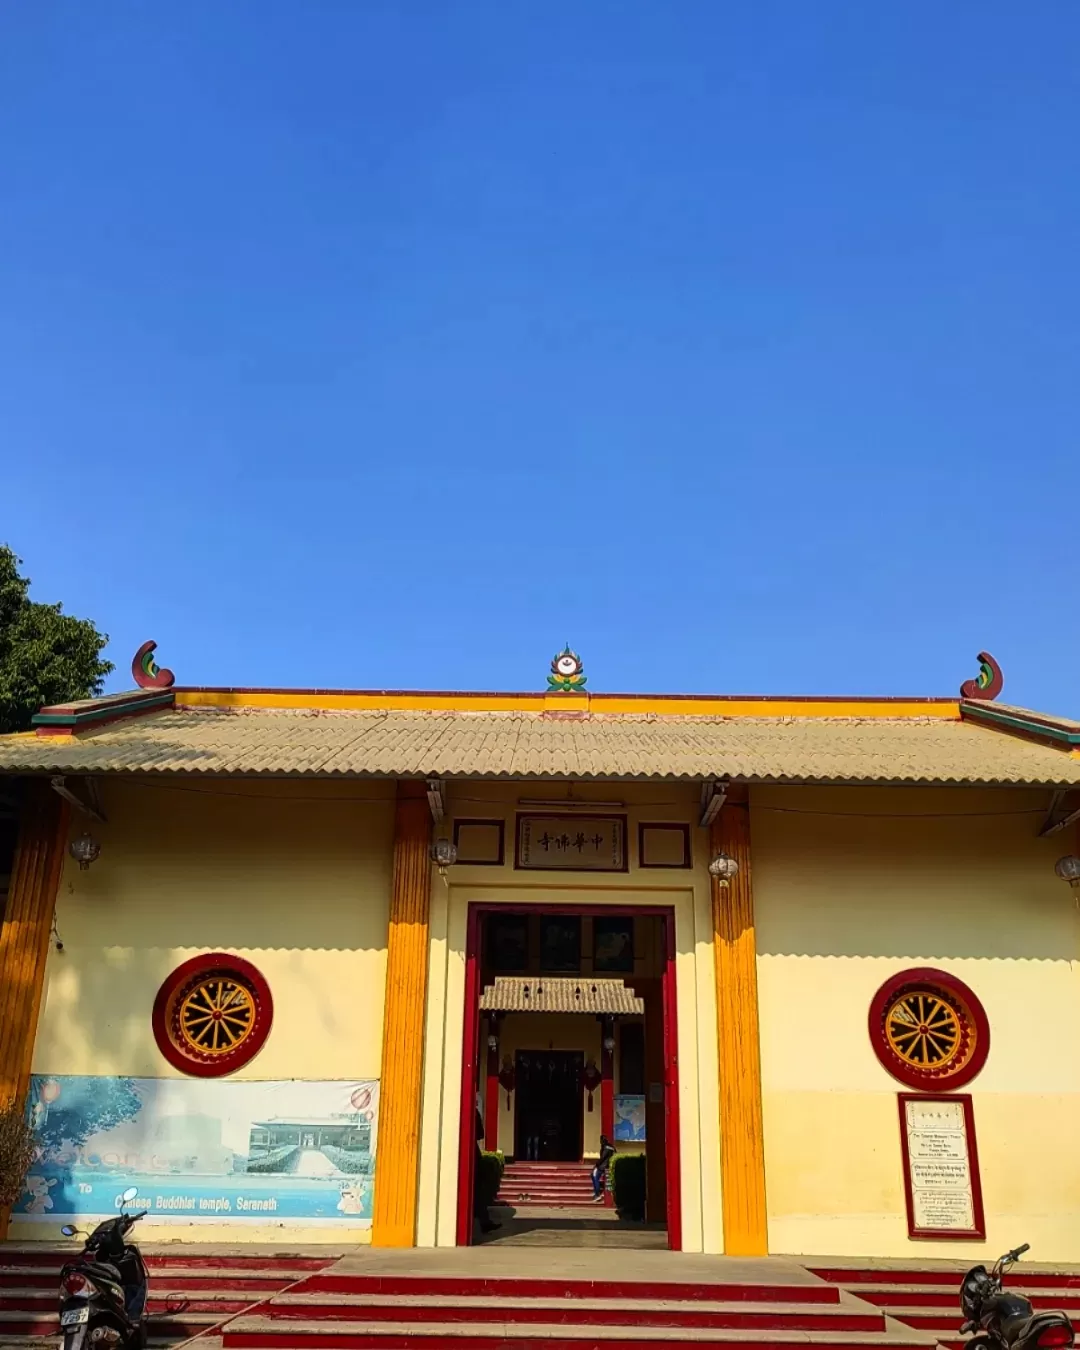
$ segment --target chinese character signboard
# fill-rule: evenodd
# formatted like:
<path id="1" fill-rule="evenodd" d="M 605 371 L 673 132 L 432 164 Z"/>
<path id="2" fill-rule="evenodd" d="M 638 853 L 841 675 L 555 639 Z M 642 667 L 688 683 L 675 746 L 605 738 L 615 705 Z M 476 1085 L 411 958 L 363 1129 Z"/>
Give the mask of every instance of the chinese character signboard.
<path id="1" fill-rule="evenodd" d="M 515 864 L 518 869 L 595 871 L 627 871 L 626 834 L 626 818 L 622 816 L 595 816 L 585 817 L 558 815 L 551 816 L 524 814 L 517 818 L 517 844 Z"/>
<path id="2" fill-rule="evenodd" d="M 899 1094 L 901 1137 L 909 1236 L 913 1238 L 985 1238 L 985 1229 L 971 1096 L 919 1094 Z"/>

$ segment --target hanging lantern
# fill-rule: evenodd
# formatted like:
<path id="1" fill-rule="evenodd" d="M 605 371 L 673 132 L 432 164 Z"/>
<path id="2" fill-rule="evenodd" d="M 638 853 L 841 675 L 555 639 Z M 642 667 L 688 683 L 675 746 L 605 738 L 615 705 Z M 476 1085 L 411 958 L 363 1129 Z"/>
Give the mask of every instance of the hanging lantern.
<path id="1" fill-rule="evenodd" d="M 1058 860 L 1055 866 L 1055 873 L 1061 880 L 1067 881 L 1072 888 L 1080 887 L 1080 858 L 1075 855 L 1068 855 Z"/>
<path id="2" fill-rule="evenodd" d="M 516 1074 L 512 1059 L 507 1055 L 504 1059 L 499 1072 L 499 1082 L 507 1095 L 507 1109 L 509 1112 L 511 1105 L 511 1095 L 516 1086 Z"/>
<path id="3" fill-rule="evenodd" d="M 602 1076 L 594 1061 L 590 1059 L 584 1071 L 584 1083 L 588 1096 L 587 1108 L 588 1112 L 593 1112 L 593 1094 L 602 1082 Z"/>
<path id="4" fill-rule="evenodd" d="M 456 846 L 449 840 L 445 838 L 439 838 L 431 845 L 430 852 L 431 860 L 436 866 L 441 877 L 445 880 L 448 868 L 456 864 L 458 853 Z"/>
<path id="5" fill-rule="evenodd" d="M 737 875 L 739 868 L 737 861 L 725 852 L 721 851 L 710 861 L 708 870 L 711 876 L 716 879 L 720 887 L 727 888 L 731 880 Z"/>
<path id="6" fill-rule="evenodd" d="M 87 870 L 92 862 L 96 861 L 101 852 L 101 844 L 89 833 L 85 833 L 69 843 L 69 854 L 78 864 L 81 870 Z"/>

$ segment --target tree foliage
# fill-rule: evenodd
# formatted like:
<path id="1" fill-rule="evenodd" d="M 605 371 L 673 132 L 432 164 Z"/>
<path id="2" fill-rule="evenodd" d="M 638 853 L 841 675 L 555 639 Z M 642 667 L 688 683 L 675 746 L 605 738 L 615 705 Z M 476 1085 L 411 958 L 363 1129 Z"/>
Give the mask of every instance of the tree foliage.
<path id="1" fill-rule="evenodd" d="M 36 1134 L 45 1155 L 51 1158 L 63 1151 L 81 1146 L 93 1135 L 102 1133 L 136 1117 L 142 1109 L 142 1101 L 131 1078 L 87 1077 L 69 1089 L 36 1123 Z"/>
<path id="2" fill-rule="evenodd" d="M 0 733 L 27 730 L 35 713 L 44 705 L 86 698 L 99 694 L 113 666 L 100 655 L 108 640 L 91 621 L 63 614 L 61 605 L 32 602 L 29 597 L 30 580 L 19 572 L 21 561 L 7 545 L 0 545 Z"/>

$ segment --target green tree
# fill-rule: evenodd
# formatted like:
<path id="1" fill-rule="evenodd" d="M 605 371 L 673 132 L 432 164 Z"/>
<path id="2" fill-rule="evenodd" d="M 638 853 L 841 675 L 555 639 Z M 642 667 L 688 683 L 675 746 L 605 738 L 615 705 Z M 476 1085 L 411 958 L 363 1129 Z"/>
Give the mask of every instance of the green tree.
<path id="1" fill-rule="evenodd" d="M 29 729 L 33 715 L 45 705 L 91 697 L 101 692 L 104 679 L 114 667 L 100 655 L 108 640 L 91 621 L 63 614 L 61 605 L 34 602 L 29 599 L 30 580 L 19 573 L 21 561 L 7 545 L 0 545 L 0 734 Z"/>
<path id="2" fill-rule="evenodd" d="M 63 1150 L 81 1147 L 92 1135 L 102 1133 L 137 1116 L 142 1108 L 142 1101 L 131 1078 L 87 1077 L 66 1081 L 61 1097 L 45 1113 L 32 1111 L 36 1135 L 46 1157 L 52 1157 Z M 32 1088 L 32 1096 L 39 1094 L 41 1080 L 35 1079 Z"/>

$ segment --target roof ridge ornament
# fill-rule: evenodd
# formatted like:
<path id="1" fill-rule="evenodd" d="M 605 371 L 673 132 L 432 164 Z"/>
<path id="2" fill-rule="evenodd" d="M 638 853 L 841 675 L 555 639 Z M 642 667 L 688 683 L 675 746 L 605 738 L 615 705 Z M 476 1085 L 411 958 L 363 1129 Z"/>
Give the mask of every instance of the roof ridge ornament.
<path id="1" fill-rule="evenodd" d="M 961 699 L 988 701 L 995 700 L 1002 692 L 1004 683 L 1003 674 L 999 665 L 993 656 L 986 652 L 979 652 L 980 671 L 975 679 L 966 681 L 961 685 L 960 694 Z"/>
<path id="2" fill-rule="evenodd" d="M 580 657 L 567 644 L 562 651 L 556 654 L 551 663 L 551 674 L 547 677 L 550 690 L 569 693 L 584 691 L 587 681 Z"/>
<path id="3" fill-rule="evenodd" d="M 142 689 L 151 689 L 164 690 L 173 686 L 175 679 L 174 673 L 166 668 L 160 668 L 153 659 L 152 654 L 157 646 L 156 641 L 150 640 L 140 646 L 133 659 L 131 668 L 133 677 L 137 686 Z"/>

